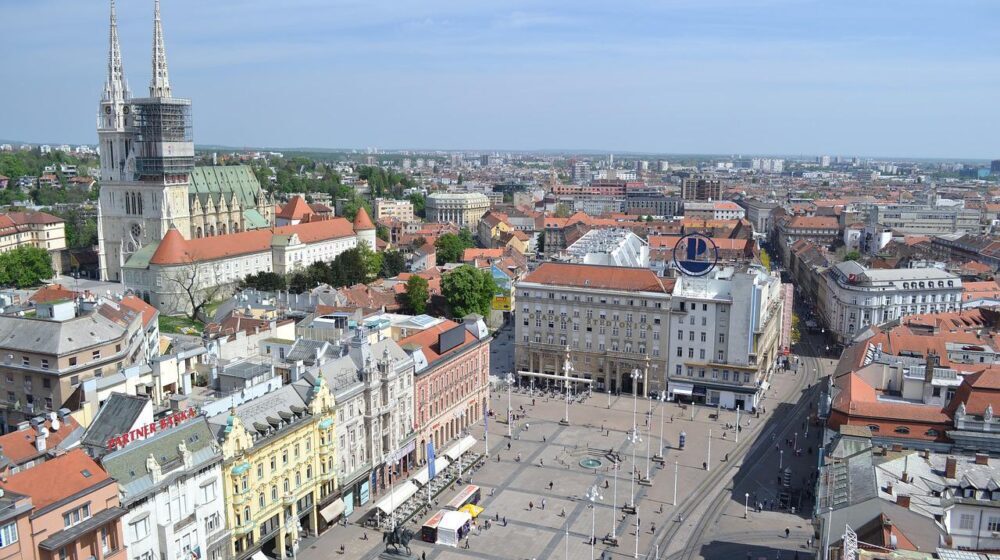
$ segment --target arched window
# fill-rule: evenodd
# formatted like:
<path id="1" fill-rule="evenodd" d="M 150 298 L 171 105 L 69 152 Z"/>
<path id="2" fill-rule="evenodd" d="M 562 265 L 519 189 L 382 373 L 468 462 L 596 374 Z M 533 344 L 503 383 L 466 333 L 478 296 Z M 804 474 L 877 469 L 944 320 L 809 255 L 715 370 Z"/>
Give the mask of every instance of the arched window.
<path id="1" fill-rule="evenodd" d="M 909 427 L 903 426 L 897 426 L 894 430 L 895 433 L 902 434 L 908 434 L 911 432 L 910 431 Z"/>
<path id="2" fill-rule="evenodd" d="M 219 227 L 219 234 L 222 235 L 226 235 L 226 228 L 227 228 L 226 224 L 221 224 Z"/>
<path id="3" fill-rule="evenodd" d="M 200 226 L 196 228 L 196 238 L 201 238 L 203 235 L 203 231 L 201 227 Z"/>
<path id="4" fill-rule="evenodd" d="M 872 433 L 876 433 L 879 432 L 880 429 L 878 425 L 869 425 L 867 426 Z"/>
<path id="5" fill-rule="evenodd" d="M 244 519 L 248 522 L 250 522 L 251 518 L 251 511 L 248 505 L 244 509 Z"/>

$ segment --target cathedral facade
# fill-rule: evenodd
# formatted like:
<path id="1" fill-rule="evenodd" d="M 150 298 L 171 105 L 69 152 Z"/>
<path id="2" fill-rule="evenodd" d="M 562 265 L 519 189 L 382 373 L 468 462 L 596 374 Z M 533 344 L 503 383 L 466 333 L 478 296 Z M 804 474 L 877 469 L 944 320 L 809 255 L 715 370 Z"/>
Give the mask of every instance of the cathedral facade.
<path id="1" fill-rule="evenodd" d="M 98 122 L 101 180 L 98 216 L 99 254 L 102 280 L 121 281 L 124 264 L 143 247 L 160 241 L 173 227 L 187 240 L 269 227 L 274 218 L 274 199 L 264 192 L 248 166 L 194 167 L 195 158 L 190 100 L 172 96 L 162 29 L 159 0 L 155 0 L 152 70 L 148 97 L 134 98 L 126 86 L 118 37 L 115 3 L 111 0 L 109 46 L 106 83 L 99 105 Z"/>

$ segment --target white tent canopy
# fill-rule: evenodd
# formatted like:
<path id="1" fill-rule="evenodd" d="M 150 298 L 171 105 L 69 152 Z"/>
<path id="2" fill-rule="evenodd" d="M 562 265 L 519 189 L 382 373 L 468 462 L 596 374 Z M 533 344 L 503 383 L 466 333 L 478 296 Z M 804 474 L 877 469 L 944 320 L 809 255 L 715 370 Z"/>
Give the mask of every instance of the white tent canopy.
<path id="1" fill-rule="evenodd" d="M 456 443 L 445 452 L 445 455 L 452 460 L 455 461 L 463 454 L 474 446 L 477 440 L 472 435 L 467 435 Z"/>
<path id="2" fill-rule="evenodd" d="M 472 516 L 466 512 L 458 511 L 446 511 L 438 525 L 437 532 L 437 544 L 458 547 L 460 537 L 459 530 L 472 520 Z"/>
<path id="3" fill-rule="evenodd" d="M 376 503 L 375 507 L 386 515 L 390 514 L 418 491 L 418 487 L 411 481 L 406 481 L 394 488 L 390 495 L 387 495 Z"/>
<path id="4" fill-rule="evenodd" d="M 422 486 L 427 484 L 429 479 L 429 474 L 428 467 L 426 466 L 417 472 L 413 479 L 418 484 Z M 434 462 L 436 475 L 437 474 L 441 473 L 450 463 L 446 457 L 437 457 Z"/>
<path id="5" fill-rule="evenodd" d="M 671 382 L 668 387 L 673 394 L 687 395 L 689 396 L 693 394 L 694 387 L 693 384 Z"/>

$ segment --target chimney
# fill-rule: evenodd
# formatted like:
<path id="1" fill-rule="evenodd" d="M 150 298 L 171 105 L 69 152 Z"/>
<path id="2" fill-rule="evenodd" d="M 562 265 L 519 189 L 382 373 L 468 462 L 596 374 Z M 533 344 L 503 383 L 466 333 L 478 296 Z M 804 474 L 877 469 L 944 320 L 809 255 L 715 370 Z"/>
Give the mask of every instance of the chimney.
<path id="1" fill-rule="evenodd" d="M 17 429 L 19 431 L 24 431 L 28 430 L 31 426 L 31 424 L 27 421 L 23 421 L 19 423 L 18 422 Z"/>
<path id="2" fill-rule="evenodd" d="M 957 459 L 949 456 L 946 460 L 945 473 L 945 478 L 955 479 L 957 472 Z"/>
<path id="3" fill-rule="evenodd" d="M 910 505 L 910 495 L 897 495 L 896 500 L 896 504 L 900 506 L 908 509 Z"/>
<path id="4" fill-rule="evenodd" d="M 48 429 L 43 426 L 38 429 L 38 431 L 35 440 L 35 445 L 36 449 L 39 453 L 46 451 L 46 440 L 48 436 Z"/>
<path id="5" fill-rule="evenodd" d="M 48 414 L 50 426 L 51 431 L 58 431 L 60 427 L 60 424 L 58 416 L 55 412 L 49 412 Z"/>
<path id="6" fill-rule="evenodd" d="M 893 490 L 893 486 L 891 482 L 887 483 L 885 490 L 886 493 L 891 495 Z"/>
<path id="7" fill-rule="evenodd" d="M 930 383 L 933 379 L 933 372 L 935 368 L 940 367 L 940 358 L 934 350 L 928 350 L 925 362 L 925 371 L 924 382 Z"/>
<path id="8" fill-rule="evenodd" d="M 986 453 L 975 453 L 975 464 L 980 465 L 989 465 L 989 455 Z"/>
<path id="9" fill-rule="evenodd" d="M 65 422 L 67 417 L 69 417 L 71 413 L 70 409 L 64 407 L 58 410 L 58 414 L 60 418 L 63 422 Z"/>

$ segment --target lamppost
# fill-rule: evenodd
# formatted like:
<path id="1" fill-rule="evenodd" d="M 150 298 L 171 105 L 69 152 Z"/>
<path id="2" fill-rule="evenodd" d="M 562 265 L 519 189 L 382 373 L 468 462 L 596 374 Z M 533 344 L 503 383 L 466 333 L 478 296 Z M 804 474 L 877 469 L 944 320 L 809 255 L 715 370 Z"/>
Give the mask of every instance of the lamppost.
<path id="1" fill-rule="evenodd" d="M 646 469 L 645 478 L 647 482 L 650 480 L 650 465 L 651 455 L 650 451 L 651 439 L 652 417 L 652 407 L 653 399 L 649 398 L 649 408 L 647 412 L 647 417 L 646 421 L 647 429 L 647 435 L 646 464 Z"/>
<path id="2" fill-rule="evenodd" d="M 592 516 L 592 525 L 591 544 L 592 560 L 594 560 L 595 556 L 596 532 L 596 501 L 604 498 L 599 493 L 597 485 L 595 483 L 584 496 L 591 502 Z"/>
<path id="3" fill-rule="evenodd" d="M 707 456 L 706 467 L 706 471 L 710 471 L 711 467 L 711 447 L 712 431 L 710 428 L 708 435 Z"/>
<path id="4" fill-rule="evenodd" d="M 637 559 L 639 558 L 638 551 L 639 547 L 640 529 L 640 524 L 639 526 L 640 519 L 638 513 L 638 509 L 635 510 L 636 516 L 636 522 L 635 545 L 634 558 Z"/>
<path id="5" fill-rule="evenodd" d="M 824 560 L 828 560 L 829 556 L 829 540 L 830 536 L 832 520 L 832 515 L 833 507 L 829 505 L 828 510 L 827 526 L 826 528 L 824 542 L 824 547 L 820 558 Z"/>
<path id="6" fill-rule="evenodd" d="M 569 346 L 567 346 L 563 370 L 565 377 L 564 381 L 565 403 L 565 414 L 564 419 L 559 423 L 563 425 L 569 425 L 569 404 L 570 400 L 569 393 L 569 381 L 570 375 L 574 370 L 573 366 L 570 360 Z"/>
<path id="7" fill-rule="evenodd" d="M 745 493 L 745 509 L 744 518 L 748 520 L 748 505 L 749 493 Z"/>
<path id="8" fill-rule="evenodd" d="M 642 441 L 637 430 L 633 429 L 627 440 L 632 444 L 632 459 L 633 471 L 630 475 L 630 497 L 629 506 L 634 514 L 637 510 L 636 506 L 634 502 L 635 498 L 635 493 L 634 489 L 636 476 L 634 471 L 638 471 L 636 464 L 636 444 Z"/>
<path id="9" fill-rule="evenodd" d="M 779 450 L 779 470 L 782 468 L 783 464 L 783 450 Z"/>
<path id="10" fill-rule="evenodd" d="M 507 433 L 508 438 L 512 438 L 512 415 L 511 396 L 511 392 L 512 386 L 514 382 L 514 376 L 512 372 L 509 372 L 506 377 L 508 388 L 508 400 L 507 417 L 508 435 Z"/>
<path id="11" fill-rule="evenodd" d="M 793 438 L 793 453 L 797 448 L 797 432 L 795 432 Z"/>
<path id="12" fill-rule="evenodd" d="M 675 473 L 674 480 L 673 505 L 676 506 L 677 504 L 677 492 L 678 478 L 679 468 L 678 461 L 675 461 Z"/>
<path id="13" fill-rule="evenodd" d="M 611 513 L 611 536 L 612 540 L 616 540 L 617 502 L 617 482 L 618 478 L 617 473 L 620 467 L 618 462 L 615 461 L 612 468 L 614 474 L 613 495 L 613 507 Z"/>
<path id="14" fill-rule="evenodd" d="M 461 445 L 462 438 L 465 434 L 464 425 L 464 419 L 466 415 L 466 410 L 462 409 L 455 414 L 455 419 L 457 419 L 459 426 L 458 435 L 459 439 L 457 445 Z M 459 452 L 458 459 L 458 481 L 461 482 L 462 478 L 462 454 Z"/>
<path id="15" fill-rule="evenodd" d="M 631 377 L 632 381 L 633 397 L 633 432 L 636 428 L 637 400 L 637 387 L 638 381 L 642 376 L 641 371 L 637 368 L 632 371 Z"/>
<path id="16" fill-rule="evenodd" d="M 740 408 L 738 405 L 736 408 L 736 421 L 735 440 L 735 444 L 739 444 L 740 424 Z"/>
<path id="17" fill-rule="evenodd" d="M 660 430 L 658 451 L 655 458 L 661 461 L 663 460 L 663 439 L 664 417 L 664 402 L 666 402 L 667 396 L 667 391 L 661 391 L 659 401 L 659 407 L 661 414 L 661 426 Z"/>

